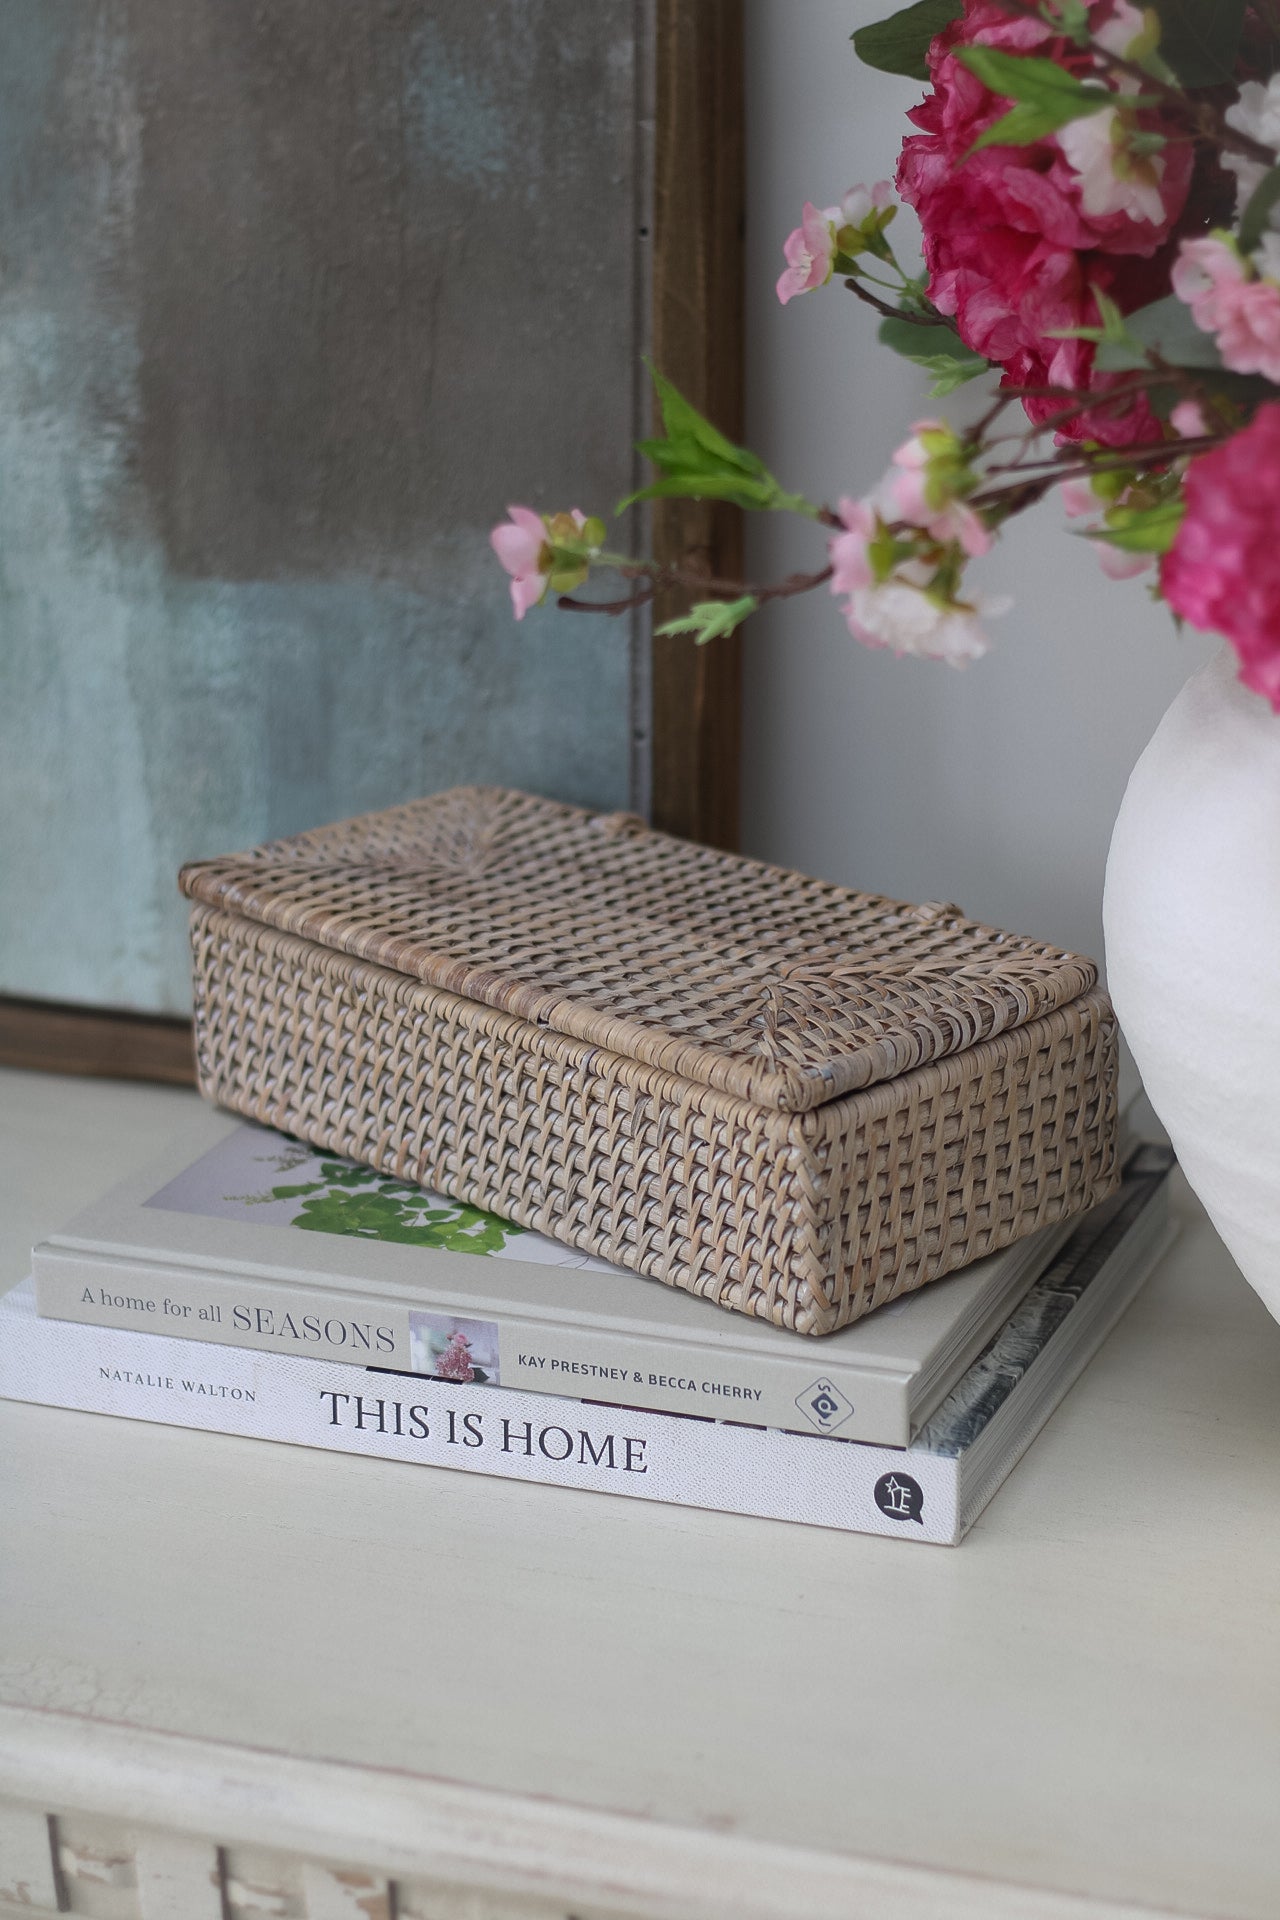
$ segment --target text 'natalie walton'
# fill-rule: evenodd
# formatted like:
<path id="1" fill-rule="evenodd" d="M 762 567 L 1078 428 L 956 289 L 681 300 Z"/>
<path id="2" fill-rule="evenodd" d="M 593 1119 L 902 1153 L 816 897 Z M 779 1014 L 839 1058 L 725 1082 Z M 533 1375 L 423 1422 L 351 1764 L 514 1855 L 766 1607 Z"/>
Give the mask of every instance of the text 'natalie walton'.
<path id="1" fill-rule="evenodd" d="M 256 1390 L 190 1378 L 179 1378 L 100 1366 L 98 1370 L 100 1379 L 118 1384 L 225 1399 L 250 1402 L 256 1401 Z"/>

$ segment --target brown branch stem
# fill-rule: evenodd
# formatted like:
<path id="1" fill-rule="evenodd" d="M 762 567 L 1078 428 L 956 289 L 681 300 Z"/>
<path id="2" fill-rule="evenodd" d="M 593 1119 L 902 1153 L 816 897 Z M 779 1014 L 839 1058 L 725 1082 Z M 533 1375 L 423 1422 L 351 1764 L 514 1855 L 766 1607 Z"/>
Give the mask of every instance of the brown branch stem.
<path id="1" fill-rule="evenodd" d="M 989 488 L 972 495 L 968 504 L 977 511 L 1006 507 L 1006 517 L 1036 503 L 1056 486 L 1073 478 L 1086 478 L 1097 473 L 1131 469 L 1142 471 L 1210 450 L 1230 438 L 1230 429 L 1223 432 L 1149 446 L 1124 449 L 1112 455 L 1055 464 L 1043 463 L 1045 471 L 1032 474 L 1015 485 Z M 988 469 L 989 473 L 1026 473 L 1025 467 L 1011 466 Z"/>
<path id="2" fill-rule="evenodd" d="M 916 314 L 896 308 L 873 294 L 855 278 L 845 278 L 844 286 L 885 317 L 925 327 L 943 326 L 958 334 L 955 322 L 948 316 L 939 313 L 927 314 Z"/>

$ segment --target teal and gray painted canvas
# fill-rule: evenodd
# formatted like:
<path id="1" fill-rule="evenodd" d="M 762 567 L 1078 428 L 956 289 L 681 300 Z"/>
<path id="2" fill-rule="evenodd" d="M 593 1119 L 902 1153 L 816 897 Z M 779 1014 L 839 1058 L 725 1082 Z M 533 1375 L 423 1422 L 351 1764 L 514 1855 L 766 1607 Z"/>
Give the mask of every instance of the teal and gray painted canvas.
<path id="1" fill-rule="evenodd" d="M 0 992 L 178 1013 L 189 1004 L 184 919 L 173 878 L 180 863 L 466 781 L 497 781 L 596 806 L 643 804 L 642 644 L 628 625 L 539 610 L 517 628 L 486 535 L 508 501 L 609 510 L 633 483 L 629 457 L 642 346 L 641 54 L 633 0 L 180 0 L 7 0 L 0 36 Z"/>

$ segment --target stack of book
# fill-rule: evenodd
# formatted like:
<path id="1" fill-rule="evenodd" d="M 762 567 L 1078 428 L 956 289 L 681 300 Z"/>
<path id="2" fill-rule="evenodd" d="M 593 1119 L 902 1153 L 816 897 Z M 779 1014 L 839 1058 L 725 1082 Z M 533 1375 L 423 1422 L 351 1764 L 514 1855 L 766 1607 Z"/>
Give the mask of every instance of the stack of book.
<path id="1" fill-rule="evenodd" d="M 1136 1147 L 1117 1194 L 1089 1213 L 1040 1232 L 821 1341 L 785 1332 L 628 1273 L 468 1207 L 382 1176 L 212 1110 L 178 1158 L 117 1190 L 34 1250 L 32 1277 L 0 1299 L 0 1397 L 941 1544 L 960 1540 L 1135 1294 L 1169 1238 L 1167 1149 Z"/>

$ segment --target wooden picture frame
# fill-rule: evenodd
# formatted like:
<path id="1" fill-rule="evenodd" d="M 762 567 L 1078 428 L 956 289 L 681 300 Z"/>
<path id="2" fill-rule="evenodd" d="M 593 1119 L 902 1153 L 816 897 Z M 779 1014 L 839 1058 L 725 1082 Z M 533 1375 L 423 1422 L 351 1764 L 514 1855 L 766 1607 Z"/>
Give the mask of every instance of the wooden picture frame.
<path id="1" fill-rule="evenodd" d="M 743 392 L 743 0 L 641 0 L 640 17 L 650 22 L 654 132 L 648 217 L 652 222 L 650 337 L 654 362 L 726 433 L 741 437 Z M 704 649 L 670 637 L 650 643 L 650 814 L 656 827 L 728 849 L 737 845 L 742 653 L 737 638 Z M 0 995 L 0 1066 L 188 1084 L 195 1082 L 189 1021 Z M 741 514 L 721 504 L 666 501 L 652 509 L 653 549 L 658 558 L 717 575 L 734 575 L 741 569 Z M 676 609 L 669 593 L 652 608 L 655 626 Z"/>

